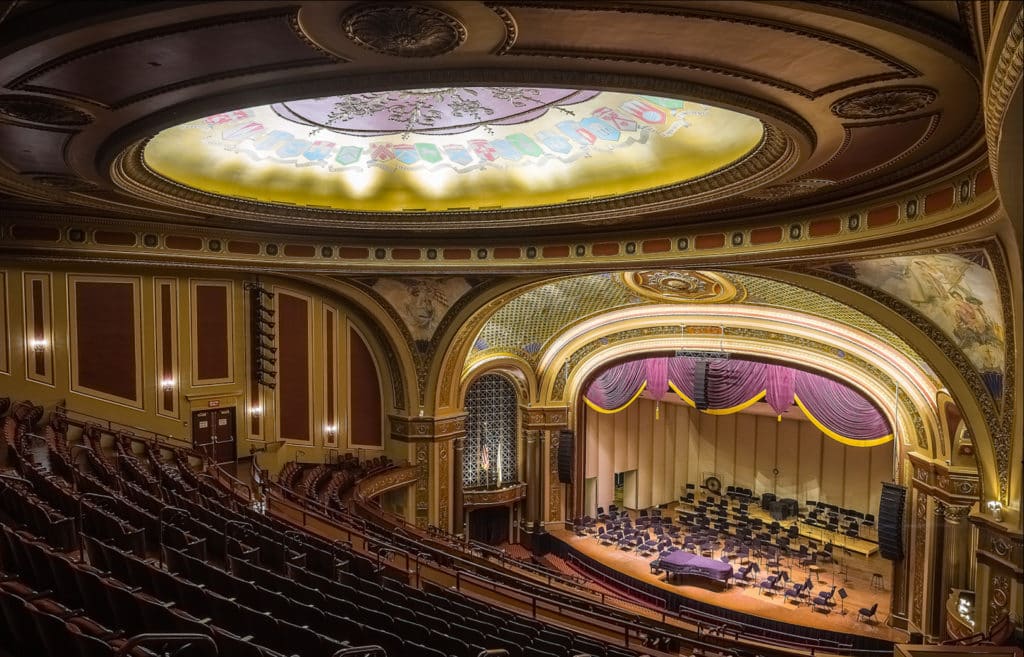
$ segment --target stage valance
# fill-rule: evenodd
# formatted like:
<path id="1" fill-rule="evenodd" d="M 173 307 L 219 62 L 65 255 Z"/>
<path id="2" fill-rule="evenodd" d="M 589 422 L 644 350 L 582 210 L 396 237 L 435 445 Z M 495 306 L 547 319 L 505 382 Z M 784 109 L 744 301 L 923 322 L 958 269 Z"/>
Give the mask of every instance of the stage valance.
<path id="1" fill-rule="evenodd" d="M 616 413 L 626 408 L 642 395 L 658 401 L 670 389 L 687 404 L 695 407 L 695 375 L 698 368 L 706 366 L 706 413 L 725 414 L 738 412 L 763 399 L 779 416 L 795 403 L 815 426 L 835 440 L 854 446 L 875 446 L 893 439 L 892 431 L 886 418 L 873 404 L 857 391 L 834 379 L 782 365 L 736 359 L 712 359 L 702 363 L 691 356 L 651 357 L 628 361 L 608 368 L 596 377 L 585 392 L 584 401 L 591 408 L 600 413 Z"/>

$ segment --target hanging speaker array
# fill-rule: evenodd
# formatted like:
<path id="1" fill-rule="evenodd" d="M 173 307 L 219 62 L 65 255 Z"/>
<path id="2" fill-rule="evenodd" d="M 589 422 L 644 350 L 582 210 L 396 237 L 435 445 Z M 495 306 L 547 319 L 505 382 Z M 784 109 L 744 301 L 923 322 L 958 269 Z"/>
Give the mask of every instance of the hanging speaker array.
<path id="1" fill-rule="evenodd" d="M 701 360 L 696 362 L 694 372 L 694 397 L 693 399 L 695 407 L 700 410 L 705 410 L 709 407 L 708 396 L 708 383 L 707 379 L 708 369 L 708 361 Z"/>
<path id="2" fill-rule="evenodd" d="M 894 483 L 883 482 L 878 512 L 877 521 L 878 542 L 880 555 L 884 558 L 893 561 L 901 561 L 904 557 L 903 523 L 906 495 L 907 491 L 906 487 Z"/>
<path id="3" fill-rule="evenodd" d="M 272 389 L 276 387 L 277 349 L 274 345 L 276 336 L 274 332 L 277 323 L 274 319 L 276 312 L 273 305 L 275 295 L 268 291 L 257 282 L 246 284 L 250 297 L 250 327 L 252 372 L 254 379 L 258 384 Z"/>

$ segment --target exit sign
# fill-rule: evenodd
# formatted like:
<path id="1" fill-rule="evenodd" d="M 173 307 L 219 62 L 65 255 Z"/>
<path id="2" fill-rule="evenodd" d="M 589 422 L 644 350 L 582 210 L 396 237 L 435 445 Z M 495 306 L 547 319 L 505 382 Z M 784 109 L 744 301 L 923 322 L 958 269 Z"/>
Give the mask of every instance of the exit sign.
<path id="1" fill-rule="evenodd" d="M 208 402 L 208 406 L 211 407 L 216 407 L 220 406 L 220 400 L 213 400 Z"/>

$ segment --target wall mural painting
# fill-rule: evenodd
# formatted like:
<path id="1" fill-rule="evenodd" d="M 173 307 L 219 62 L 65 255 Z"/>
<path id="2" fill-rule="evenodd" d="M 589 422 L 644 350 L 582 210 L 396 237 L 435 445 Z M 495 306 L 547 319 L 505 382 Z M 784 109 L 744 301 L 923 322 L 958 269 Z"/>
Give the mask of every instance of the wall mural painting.
<path id="1" fill-rule="evenodd" d="M 397 313 L 401 317 L 414 340 L 418 342 L 430 340 L 441 321 L 450 308 L 473 286 L 463 277 L 400 277 L 376 279 L 371 286 Z"/>
<path id="2" fill-rule="evenodd" d="M 1002 399 L 1005 364 L 1005 329 L 998 285 L 987 254 L 981 248 L 954 254 L 935 254 L 873 259 L 831 266 L 833 271 L 887 293 L 931 320 L 961 349 L 982 376 L 989 391 L 995 399 Z"/>

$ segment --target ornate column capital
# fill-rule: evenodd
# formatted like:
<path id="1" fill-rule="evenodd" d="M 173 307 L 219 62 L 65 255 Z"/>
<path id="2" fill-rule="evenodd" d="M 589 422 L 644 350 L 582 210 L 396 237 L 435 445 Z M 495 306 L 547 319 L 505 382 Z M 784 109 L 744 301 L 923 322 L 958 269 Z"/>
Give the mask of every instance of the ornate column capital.
<path id="1" fill-rule="evenodd" d="M 947 522 L 958 523 L 964 520 L 969 514 L 971 510 L 972 506 L 943 504 L 942 507 L 942 513 Z"/>

